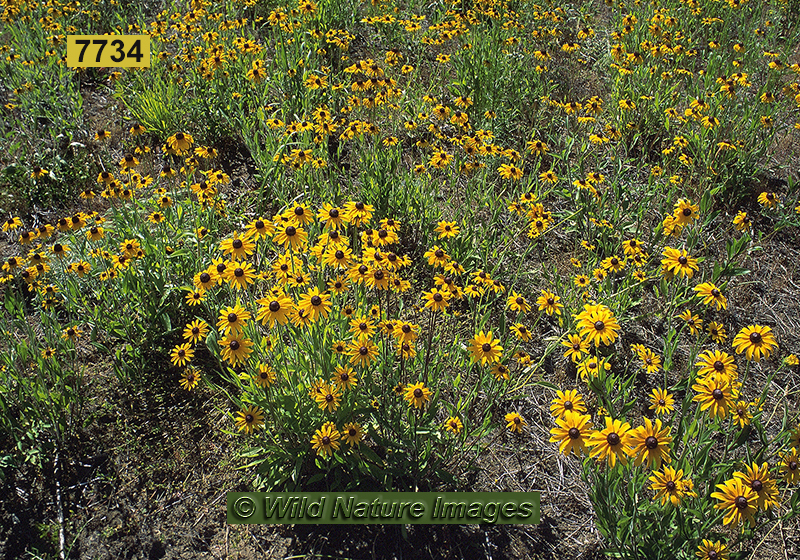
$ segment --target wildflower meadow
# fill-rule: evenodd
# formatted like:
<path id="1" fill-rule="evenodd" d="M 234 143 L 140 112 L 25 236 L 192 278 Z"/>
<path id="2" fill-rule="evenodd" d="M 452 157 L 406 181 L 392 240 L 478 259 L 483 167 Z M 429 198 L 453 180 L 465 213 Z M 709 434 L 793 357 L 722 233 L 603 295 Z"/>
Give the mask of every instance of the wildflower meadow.
<path id="1" fill-rule="evenodd" d="M 800 537 L 800 3 L 796 0 L 340 0 L 85 0 L 0 0 L 0 480 L 1 558 L 581 558 L 728 560 L 798 558 Z M 400 526 L 238 526 L 225 523 L 225 491 L 542 492 L 540 525 Z M 66 62 L 68 35 L 149 36 L 150 67 L 73 67 Z"/>

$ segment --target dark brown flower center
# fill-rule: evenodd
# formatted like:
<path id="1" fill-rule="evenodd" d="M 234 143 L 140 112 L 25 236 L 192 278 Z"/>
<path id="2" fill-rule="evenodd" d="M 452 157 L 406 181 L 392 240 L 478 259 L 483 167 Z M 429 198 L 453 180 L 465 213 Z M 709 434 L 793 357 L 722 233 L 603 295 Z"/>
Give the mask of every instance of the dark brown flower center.
<path id="1" fill-rule="evenodd" d="M 235 249 L 241 249 L 243 245 L 243 242 L 239 239 L 234 239 L 232 243 L 232 247 Z"/>
<path id="2" fill-rule="evenodd" d="M 676 485 L 674 481 L 670 480 L 668 481 L 667 481 L 665 485 L 666 489 L 670 492 L 672 492 L 676 489 Z"/>
<path id="3" fill-rule="evenodd" d="M 666 403 L 664 399 L 659 399 L 658 404 L 663 407 L 664 405 L 665 407 Z"/>
<path id="4" fill-rule="evenodd" d="M 265 223 L 261 220 L 257 220 L 255 223 L 255 228 L 260 230 L 261 229 L 265 228 Z"/>
<path id="5" fill-rule="evenodd" d="M 433 295 L 433 300 L 437 302 L 441 302 L 443 300 L 443 296 L 439 293 L 437 293 Z"/>
<path id="6" fill-rule="evenodd" d="M 250 414 L 247 414 L 245 418 L 246 422 L 249 424 L 253 422 L 254 420 L 254 416 Z"/>
<path id="7" fill-rule="evenodd" d="M 747 498 L 743 496 L 738 496 L 734 501 L 736 507 L 741 510 L 747 509 L 749 504 Z"/>
<path id="8" fill-rule="evenodd" d="M 796 461 L 789 461 L 787 467 L 792 471 L 797 470 L 798 468 L 798 462 Z"/>
<path id="9" fill-rule="evenodd" d="M 294 209 L 295 216 L 303 216 L 304 214 L 304 208 L 300 206 L 299 206 Z"/>
<path id="10" fill-rule="evenodd" d="M 547 300 L 547 304 L 551 306 L 554 305 L 554 299 L 552 298 L 548 298 Z"/>
<path id="11" fill-rule="evenodd" d="M 524 298 L 520 297 L 518 297 L 515 299 L 515 303 L 520 306 L 524 304 Z"/>
<path id="12" fill-rule="evenodd" d="M 286 235 L 290 237 L 296 235 L 297 231 L 295 227 L 293 226 L 288 226 L 285 230 Z"/>
<path id="13" fill-rule="evenodd" d="M 322 443 L 325 447 L 326 446 L 330 445 L 331 441 L 329 436 L 323 436 L 322 439 Z"/>
<path id="14" fill-rule="evenodd" d="M 420 388 L 416 388 L 413 393 L 415 398 L 419 399 L 420 398 L 423 396 L 423 392 Z"/>
<path id="15" fill-rule="evenodd" d="M 711 292 L 712 296 L 717 297 L 719 297 L 721 293 L 719 289 L 715 288 L 711 290 Z"/>
<path id="16" fill-rule="evenodd" d="M 484 353 L 486 353 L 490 352 L 492 348 L 491 344 L 487 343 L 484 343 L 481 348 Z"/>
<path id="17" fill-rule="evenodd" d="M 318 306 L 322 304 L 322 300 L 320 296 L 316 295 L 313 295 L 311 299 L 311 304 L 314 306 Z"/>
<path id="18" fill-rule="evenodd" d="M 763 482 L 757 479 L 753 480 L 751 484 L 751 488 L 756 492 L 760 492 L 763 488 Z"/>
<path id="19" fill-rule="evenodd" d="M 607 441 L 610 446 L 614 446 L 618 445 L 621 441 L 621 440 L 620 436 L 616 433 L 613 432 L 607 435 Z"/>
<path id="20" fill-rule="evenodd" d="M 232 340 L 229 344 L 229 348 L 234 351 L 238 350 L 240 348 L 240 344 L 238 340 Z"/>
<path id="21" fill-rule="evenodd" d="M 334 400 L 334 396 L 331 394 L 329 393 L 325 395 L 325 401 L 327 402 L 331 402 Z"/>
<path id="22" fill-rule="evenodd" d="M 688 260 L 686 256 L 681 255 L 678 259 L 678 261 L 681 265 L 685 265 L 687 264 Z"/>
<path id="23" fill-rule="evenodd" d="M 604 322 L 600 320 L 599 320 L 594 323 L 594 326 L 595 330 L 599 332 L 604 330 L 605 326 Z"/>
<path id="24" fill-rule="evenodd" d="M 339 210 L 335 208 L 329 211 L 329 216 L 334 219 L 339 217 Z"/>
<path id="25" fill-rule="evenodd" d="M 712 397 L 716 400 L 720 400 L 724 398 L 724 396 L 723 391 L 717 388 L 712 391 Z"/>
<path id="26" fill-rule="evenodd" d="M 574 427 L 569 429 L 568 434 L 571 440 L 572 439 L 576 439 L 580 437 L 580 430 Z"/>
<path id="27" fill-rule="evenodd" d="M 440 249 L 437 249 L 434 254 L 437 258 L 441 258 L 444 256 L 444 252 Z"/>
<path id="28" fill-rule="evenodd" d="M 357 433 L 358 433 L 356 429 L 352 428 L 351 427 L 348 431 L 348 435 L 351 437 L 356 437 Z"/>
<path id="29" fill-rule="evenodd" d="M 355 205 L 356 209 L 360 211 L 363 210 L 365 206 L 364 203 L 359 201 L 360 202 L 356 202 Z"/>
<path id="30" fill-rule="evenodd" d="M 229 313 L 228 318 L 229 323 L 232 324 L 237 322 L 238 321 L 238 317 L 236 313 Z"/>
<path id="31" fill-rule="evenodd" d="M 573 405 L 572 401 L 566 400 L 563 404 L 564 409 L 567 410 L 573 410 Z"/>
<path id="32" fill-rule="evenodd" d="M 242 268 L 236 268 L 234 271 L 234 275 L 237 277 L 242 277 L 244 274 L 244 272 Z"/>
<path id="33" fill-rule="evenodd" d="M 369 351 L 367 347 L 363 346 L 362 345 L 359 349 L 359 354 L 363 356 L 365 356 L 369 354 Z"/>
<path id="34" fill-rule="evenodd" d="M 343 259 L 345 255 L 343 251 L 339 250 L 337 250 L 334 255 L 337 260 L 339 260 Z"/>
<path id="35" fill-rule="evenodd" d="M 761 342 L 762 338 L 761 334 L 758 332 L 752 332 L 749 337 L 750 341 L 754 344 L 757 344 Z"/>
<path id="36" fill-rule="evenodd" d="M 716 361 L 715 361 L 713 366 L 715 370 L 720 372 L 724 371 L 725 367 L 722 361 L 718 360 Z"/>
<path id="37" fill-rule="evenodd" d="M 279 302 L 277 300 L 273 300 L 269 305 L 269 310 L 274 313 L 280 310 L 281 307 Z"/>
<path id="38" fill-rule="evenodd" d="M 658 441 L 656 437 L 652 436 L 648 436 L 645 440 L 645 444 L 646 448 L 652 450 L 657 448 L 658 446 Z"/>
<path id="39" fill-rule="evenodd" d="M 692 215 L 692 209 L 690 208 L 685 208 L 682 213 L 683 213 L 683 215 L 687 217 Z"/>

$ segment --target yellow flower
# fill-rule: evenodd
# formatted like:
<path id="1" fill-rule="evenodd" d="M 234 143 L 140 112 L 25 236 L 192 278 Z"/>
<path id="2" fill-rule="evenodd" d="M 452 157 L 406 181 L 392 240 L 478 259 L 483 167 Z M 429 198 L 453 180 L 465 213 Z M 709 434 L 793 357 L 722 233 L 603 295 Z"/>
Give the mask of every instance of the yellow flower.
<path id="1" fill-rule="evenodd" d="M 556 426 L 550 430 L 551 435 L 550 442 L 559 442 L 559 452 L 568 455 L 573 452 L 578 455 L 582 451 L 588 454 L 589 450 L 584 439 L 589 437 L 592 426 L 590 416 L 571 411 L 567 411 L 562 418 L 556 418 Z"/>
<path id="2" fill-rule="evenodd" d="M 248 406 L 237 412 L 236 425 L 239 430 L 249 434 L 258 429 L 264 425 L 264 417 L 263 412 L 259 407 L 253 406 Z"/>
<path id="3" fill-rule="evenodd" d="M 736 336 L 733 341 L 733 346 L 736 353 L 740 353 L 745 352 L 747 360 L 759 360 L 763 357 L 768 359 L 774 349 L 778 346 L 770 327 L 757 325 L 750 325 L 742 329 Z"/>
<path id="4" fill-rule="evenodd" d="M 339 441 L 341 437 L 340 433 L 333 422 L 326 422 L 322 427 L 315 432 L 311 439 L 312 447 L 317 453 L 317 455 L 321 455 L 325 457 L 331 457 L 334 451 L 339 449 L 340 445 Z"/>
<path id="5" fill-rule="evenodd" d="M 518 433 L 522 433 L 522 428 L 528 424 L 517 412 L 506 413 L 504 419 L 506 423 L 506 427 L 513 432 Z"/>
<path id="6" fill-rule="evenodd" d="M 176 346 L 171 352 L 171 362 L 177 366 L 183 366 L 189 363 L 193 357 L 194 351 L 189 343 L 185 343 Z"/>
<path id="7" fill-rule="evenodd" d="M 430 389 L 426 387 L 421 381 L 405 388 L 404 398 L 409 404 L 409 406 L 413 406 L 416 408 L 421 408 L 425 403 L 429 402 L 432 393 Z"/>
<path id="8" fill-rule="evenodd" d="M 627 450 L 626 445 L 627 435 L 631 428 L 629 424 L 618 419 L 613 419 L 610 417 L 605 417 L 605 423 L 606 427 L 602 430 L 591 433 L 588 438 L 587 445 L 592 448 L 589 456 L 603 459 L 607 459 L 610 466 L 614 467 L 617 461 L 624 465 L 627 463 Z"/>
<path id="9" fill-rule="evenodd" d="M 470 341 L 471 345 L 469 349 L 471 358 L 471 362 L 479 362 L 483 364 L 498 362 L 501 356 L 503 348 L 500 344 L 500 340 L 493 338 L 493 334 L 490 330 L 487 334 L 481 331 Z"/>
<path id="10" fill-rule="evenodd" d="M 711 494 L 711 496 L 721 501 L 715 505 L 715 509 L 727 510 L 723 520 L 724 524 L 738 525 L 741 521 L 745 520 L 749 521 L 751 527 L 755 526 L 755 521 L 754 516 L 757 511 L 756 505 L 758 501 L 758 495 L 739 478 L 732 478 L 721 484 L 717 484 L 718 491 Z"/>

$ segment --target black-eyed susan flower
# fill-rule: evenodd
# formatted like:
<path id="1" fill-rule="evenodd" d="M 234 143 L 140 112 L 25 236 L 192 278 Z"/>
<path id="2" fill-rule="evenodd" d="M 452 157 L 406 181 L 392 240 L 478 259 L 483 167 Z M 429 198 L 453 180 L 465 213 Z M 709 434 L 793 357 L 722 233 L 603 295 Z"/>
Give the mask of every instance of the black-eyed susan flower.
<path id="1" fill-rule="evenodd" d="M 170 354 L 171 361 L 174 365 L 179 366 L 187 365 L 193 357 L 194 351 L 189 343 L 183 343 L 185 344 L 180 344 L 173 348 Z"/>
<path id="2" fill-rule="evenodd" d="M 245 262 L 232 262 L 230 267 L 226 269 L 224 277 L 229 284 L 236 289 L 245 289 L 256 280 L 256 276 L 255 271 L 252 265 L 248 262 L 244 261 Z"/>
<path id="3" fill-rule="evenodd" d="M 746 486 L 751 488 L 757 497 L 755 505 L 759 510 L 766 510 L 779 505 L 778 489 L 775 479 L 773 479 L 767 463 L 763 463 L 759 466 L 755 461 L 751 465 L 745 464 L 744 471 L 737 471 L 733 473 L 733 477 L 742 481 Z"/>
<path id="4" fill-rule="evenodd" d="M 484 365 L 488 363 L 493 363 L 499 361 L 502 354 L 503 347 L 500 344 L 500 340 L 494 339 L 492 331 L 485 333 L 481 330 L 474 338 L 470 340 L 470 345 L 469 349 L 471 362 L 479 362 Z"/>
<path id="5" fill-rule="evenodd" d="M 179 381 L 180 385 L 187 391 L 192 391 L 198 384 L 201 378 L 200 371 L 193 367 L 188 367 L 182 372 L 181 377 Z"/>
<path id="6" fill-rule="evenodd" d="M 331 376 L 331 381 L 343 390 L 347 390 L 356 386 L 357 382 L 357 375 L 349 366 L 337 366 Z"/>
<path id="7" fill-rule="evenodd" d="M 275 383 L 277 376 L 276 372 L 267 364 L 262 363 L 258 363 L 252 375 L 253 382 L 259 387 L 264 388 L 271 386 Z"/>
<path id="8" fill-rule="evenodd" d="M 223 240 L 220 244 L 220 250 L 226 255 L 230 255 L 231 258 L 243 259 L 254 253 L 255 248 L 255 244 L 251 237 L 246 233 L 243 235 L 239 235 L 237 231 L 232 238 Z"/>
<path id="9" fill-rule="evenodd" d="M 209 327 L 207 323 L 201 319 L 196 319 L 187 324 L 183 332 L 183 338 L 193 345 L 200 341 L 205 339 L 209 331 Z"/>
<path id="10" fill-rule="evenodd" d="M 335 412 L 338 408 L 341 398 L 341 394 L 337 386 L 326 383 L 328 382 L 323 381 L 318 384 L 318 389 L 315 394 L 314 398 L 319 408 L 327 412 Z"/>
<path id="11" fill-rule="evenodd" d="M 441 221 L 437 225 L 435 231 L 438 235 L 439 239 L 451 238 L 456 236 L 460 233 L 460 229 L 455 222 Z"/>
<path id="12" fill-rule="evenodd" d="M 728 414 L 729 410 L 737 396 L 733 390 L 728 379 L 724 378 L 705 378 L 700 380 L 691 387 L 697 393 L 692 400 L 699 403 L 702 411 L 708 410 L 712 419 L 724 419 Z"/>
<path id="13" fill-rule="evenodd" d="M 442 267 L 450 261 L 450 256 L 441 248 L 435 245 L 423 254 L 424 258 L 428 259 L 428 264 L 434 267 Z"/>
<path id="14" fill-rule="evenodd" d="M 264 425 L 264 415 L 262 409 L 256 406 L 247 406 L 237 412 L 235 422 L 238 430 L 243 432 L 248 435 L 254 431 L 260 428 Z"/>
<path id="15" fill-rule="evenodd" d="M 780 454 L 779 475 L 786 483 L 791 484 L 800 482 L 800 458 L 798 455 L 798 447 L 792 447 L 788 452 Z"/>
<path id="16" fill-rule="evenodd" d="M 693 314 L 691 310 L 686 310 L 678 316 L 685 321 L 685 323 L 690 330 L 690 334 L 696 335 L 702 327 L 703 322 L 701 318 L 697 315 Z"/>
<path id="17" fill-rule="evenodd" d="M 318 456 L 331 457 L 334 451 L 338 450 L 340 446 L 341 433 L 338 430 L 333 422 L 326 422 L 321 428 L 316 431 L 311 440 L 312 445 L 312 449 L 316 451 Z"/>
<path id="18" fill-rule="evenodd" d="M 683 470 L 675 470 L 674 468 L 665 466 L 662 471 L 653 473 L 649 478 L 651 482 L 651 487 L 655 493 L 654 499 L 660 499 L 663 506 L 668 503 L 677 508 L 686 495 L 686 487 L 683 480 L 684 475 Z"/>
<path id="19" fill-rule="evenodd" d="M 649 418 L 644 418 L 644 425 L 631 430 L 628 435 L 627 443 L 630 448 L 629 454 L 636 457 L 635 462 L 636 467 L 646 462 L 650 468 L 658 468 L 662 462 L 671 462 L 670 447 L 672 440 L 669 427 L 662 428 L 662 423 L 660 419 L 656 419 L 654 424 Z"/>
<path id="20" fill-rule="evenodd" d="M 433 391 L 426 387 L 423 382 L 419 382 L 406 386 L 404 394 L 404 398 L 408 403 L 409 405 L 419 409 L 422 408 L 425 403 L 429 402 Z"/>
<path id="21" fill-rule="evenodd" d="M 554 417 L 561 418 L 568 412 L 575 412 L 581 414 L 585 414 L 587 409 L 582 396 L 576 390 L 573 389 L 565 391 L 557 390 L 557 396 L 551 403 L 550 410 Z"/>
<path id="22" fill-rule="evenodd" d="M 557 295 L 547 290 L 542 290 L 541 294 L 537 299 L 538 310 L 540 311 L 546 312 L 548 316 L 552 316 L 553 314 L 560 315 L 563 304 L 560 303 L 560 297 Z"/>
<path id="23" fill-rule="evenodd" d="M 666 414 L 674 411 L 674 397 L 668 393 L 666 389 L 656 388 L 652 390 L 650 397 L 650 410 L 654 410 L 657 415 Z"/>
<path id="24" fill-rule="evenodd" d="M 177 155 L 181 155 L 189 151 L 194 141 L 192 136 L 190 134 L 182 132 L 178 132 L 167 138 L 167 144 L 170 149 L 174 151 Z"/>
<path id="25" fill-rule="evenodd" d="M 751 325 L 743 328 L 734 338 L 733 343 L 734 350 L 738 353 L 744 352 L 747 360 L 759 360 L 763 357 L 768 359 L 773 350 L 778 346 L 770 327 L 758 325 Z"/>
<path id="26" fill-rule="evenodd" d="M 191 306 L 195 306 L 200 304 L 201 302 L 205 300 L 205 296 L 204 292 L 194 290 L 190 290 L 187 294 L 185 298 L 186 303 Z"/>
<path id="27" fill-rule="evenodd" d="M 757 201 L 763 206 L 767 208 L 772 209 L 776 208 L 780 202 L 780 196 L 773 192 L 763 192 L 759 194 Z"/>
<path id="28" fill-rule="evenodd" d="M 308 237 L 308 233 L 301 227 L 296 227 L 293 225 L 281 224 L 280 226 L 276 226 L 276 229 L 273 238 L 276 243 L 283 245 L 286 249 L 290 248 L 294 251 L 301 250 L 306 244 Z"/>
<path id="29" fill-rule="evenodd" d="M 611 345 L 618 338 L 620 327 L 613 313 L 609 308 L 601 304 L 594 305 L 586 304 L 582 312 L 576 316 L 581 337 L 585 337 L 587 341 L 596 345 Z"/>
<path id="30" fill-rule="evenodd" d="M 623 465 L 627 463 L 627 435 L 631 428 L 628 422 L 606 416 L 605 419 L 605 428 L 589 434 L 586 443 L 591 449 L 590 454 L 591 457 L 596 457 L 601 460 L 607 460 L 609 465 L 613 468 L 618 461 Z M 566 415 L 568 411 L 563 412 Z"/>
<path id="31" fill-rule="evenodd" d="M 62 334 L 61 339 L 68 340 L 74 343 L 84 332 L 76 327 L 72 326 L 66 328 L 62 330 Z"/>
<path id="32" fill-rule="evenodd" d="M 361 337 L 350 342 L 347 353 L 350 357 L 349 362 L 354 365 L 366 367 L 378 356 L 378 348 L 371 339 L 365 337 Z"/>
<path id="33" fill-rule="evenodd" d="M 571 411 L 567 411 L 564 416 L 555 420 L 556 426 L 550 430 L 551 436 L 549 441 L 559 443 L 559 452 L 565 455 L 572 453 L 578 455 L 582 452 L 588 455 L 589 451 L 586 441 L 591 433 L 592 427 L 590 416 Z"/>
<path id="34" fill-rule="evenodd" d="M 703 297 L 703 303 L 706 305 L 714 304 L 718 310 L 727 308 L 727 300 L 718 288 L 712 283 L 702 283 L 692 289 L 698 294 L 698 297 Z"/>
<path id="35" fill-rule="evenodd" d="M 229 333 L 219 342 L 221 349 L 223 359 L 229 362 L 233 367 L 246 362 L 252 352 L 253 342 L 248 339 Z"/>
<path id="36" fill-rule="evenodd" d="M 515 412 L 510 412 L 505 415 L 504 419 L 506 423 L 506 428 L 515 433 L 521 434 L 524 427 L 527 426 L 527 422 L 524 419 L 519 413 Z"/>
<path id="37" fill-rule="evenodd" d="M 531 306 L 524 297 L 514 291 L 512 291 L 511 295 L 508 296 L 507 301 L 506 307 L 511 310 L 520 313 L 527 313 L 531 311 Z"/>
<path id="38" fill-rule="evenodd" d="M 454 434 L 460 434 L 463 429 L 463 423 L 459 417 L 453 416 L 445 420 L 444 426 L 445 430 L 453 433 Z"/>
<path id="39" fill-rule="evenodd" d="M 511 330 L 517 339 L 523 342 L 531 341 L 532 337 L 532 333 L 524 324 L 520 323 L 516 323 L 511 326 Z"/>
<path id="40" fill-rule="evenodd" d="M 677 225 L 682 227 L 683 226 L 689 225 L 695 221 L 699 216 L 699 206 L 687 199 L 681 198 L 676 204 L 672 215 Z"/>
<path id="41" fill-rule="evenodd" d="M 699 270 L 696 258 L 689 256 L 685 249 L 675 249 L 670 247 L 666 247 L 663 252 L 664 258 L 661 262 L 663 275 L 670 280 L 674 276 L 691 278 L 695 271 Z"/>
<path id="42" fill-rule="evenodd" d="M 709 350 L 702 353 L 698 356 L 698 361 L 695 365 L 700 368 L 698 371 L 698 376 L 706 378 L 722 378 L 730 380 L 735 380 L 738 376 L 738 371 L 733 357 L 726 353 L 718 350 Z"/>
<path id="43" fill-rule="evenodd" d="M 720 541 L 712 541 L 705 539 L 703 539 L 695 554 L 701 560 L 729 560 L 729 553 L 727 545 Z"/>
<path id="44" fill-rule="evenodd" d="M 358 447 L 363 437 L 363 430 L 359 423 L 355 422 L 349 422 L 344 425 L 342 432 L 344 442 L 353 447 Z"/>
<path id="45" fill-rule="evenodd" d="M 235 306 L 228 306 L 220 311 L 219 318 L 217 322 L 217 326 L 221 333 L 229 333 L 237 337 L 242 333 L 247 322 L 251 318 L 251 314 L 240 305 L 236 304 Z"/>
<path id="46" fill-rule="evenodd" d="M 446 291 L 441 291 L 434 287 L 430 292 L 423 292 L 423 298 L 426 302 L 424 307 L 432 310 L 433 311 L 442 311 L 448 307 L 451 296 L 450 292 Z"/>
<path id="47" fill-rule="evenodd" d="M 720 344 L 727 339 L 727 331 L 723 325 L 714 321 L 710 321 L 706 326 L 706 330 L 713 341 Z"/>
<path id="48" fill-rule="evenodd" d="M 756 505 L 758 501 L 758 495 L 739 478 L 732 478 L 716 486 L 719 490 L 711 494 L 711 497 L 718 499 L 720 503 L 716 504 L 714 508 L 726 511 L 722 522 L 727 525 L 737 526 L 742 521 L 748 521 L 751 527 L 755 525 L 755 521 L 754 516 L 757 511 Z"/>
<path id="49" fill-rule="evenodd" d="M 302 310 L 308 315 L 311 322 L 315 322 L 319 318 L 326 318 L 331 308 L 330 295 L 324 292 L 320 292 L 319 288 L 314 287 L 301 296 L 297 304 L 297 308 Z"/>

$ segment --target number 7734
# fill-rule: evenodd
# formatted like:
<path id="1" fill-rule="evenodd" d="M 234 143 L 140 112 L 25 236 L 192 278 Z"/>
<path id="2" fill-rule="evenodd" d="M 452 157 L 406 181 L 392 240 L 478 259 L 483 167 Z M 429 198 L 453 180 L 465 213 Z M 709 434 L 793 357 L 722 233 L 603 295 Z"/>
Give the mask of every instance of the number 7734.
<path id="1" fill-rule="evenodd" d="M 67 35 L 67 66 L 72 67 L 150 67 L 150 37 L 146 35 Z"/>

